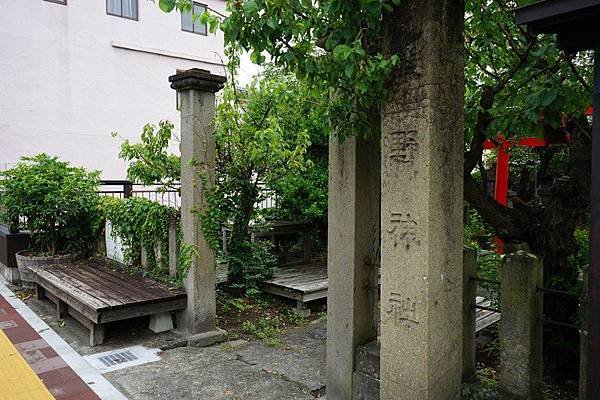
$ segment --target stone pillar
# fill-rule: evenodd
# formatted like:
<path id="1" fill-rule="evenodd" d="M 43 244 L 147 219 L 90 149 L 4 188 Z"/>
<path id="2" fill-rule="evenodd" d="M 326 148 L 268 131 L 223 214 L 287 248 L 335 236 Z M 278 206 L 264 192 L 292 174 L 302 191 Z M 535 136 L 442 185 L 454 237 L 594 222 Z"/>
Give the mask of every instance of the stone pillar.
<path id="1" fill-rule="evenodd" d="M 328 221 L 328 282 L 327 351 L 327 398 L 333 400 L 348 400 L 352 398 L 352 379 L 355 366 L 355 354 L 357 347 L 376 339 L 377 331 L 373 316 L 373 303 L 377 301 L 377 267 L 379 256 L 379 209 L 380 199 L 379 138 L 374 138 L 368 141 L 359 137 L 350 137 L 341 143 L 334 136 L 330 139 L 329 156 L 329 198 Z"/>
<path id="2" fill-rule="evenodd" d="M 205 189 L 214 184 L 215 174 L 215 144 L 213 120 L 215 109 L 215 93 L 224 87 L 225 78 L 199 69 L 193 69 L 168 77 L 172 88 L 178 91 L 181 103 L 181 126 L 180 130 L 181 142 L 181 218 L 183 229 L 183 242 L 187 245 L 195 245 L 199 256 L 193 258 L 192 264 L 184 281 L 188 304 L 186 310 L 180 314 L 178 324 L 184 330 L 194 335 L 188 343 L 200 345 L 209 345 L 223 339 L 222 332 L 215 327 L 216 302 L 215 295 L 215 257 L 203 234 L 198 215 L 206 209 Z"/>
<path id="3" fill-rule="evenodd" d="M 382 109 L 381 294 L 381 400 L 459 399 L 461 390 L 462 356 L 462 327 L 463 177 L 463 34 L 464 3 L 456 0 L 424 0 L 420 1 L 404 1 L 391 12 L 384 15 L 384 53 L 399 55 L 401 66 L 389 76 L 387 85 L 390 94 Z"/>
<path id="4" fill-rule="evenodd" d="M 462 324 L 463 328 L 462 333 L 462 354 L 463 372 L 462 376 L 463 380 L 467 380 L 471 378 L 475 375 L 476 359 L 476 350 L 475 346 L 476 332 L 476 311 L 474 307 L 476 303 L 477 287 L 477 283 L 472 278 L 477 276 L 477 253 L 475 249 L 465 248 L 463 252 L 463 291 L 462 314 Z"/>
<path id="5" fill-rule="evenodd" d="M 500 389 L 505 393 L 513 397 L 521 399 L 536 399 L 541 398 L 541 388 L 543 367 L 542 352 L 543 327 L 542 323 L 543 309 L 543 292 L 537 289 L 543 287 L 543 270 L 541 260 L 524 250 L 519 250 L 513 253 L 505 254 L 501 267 L 501 315 L 499 340 L 500 344 Z"/>

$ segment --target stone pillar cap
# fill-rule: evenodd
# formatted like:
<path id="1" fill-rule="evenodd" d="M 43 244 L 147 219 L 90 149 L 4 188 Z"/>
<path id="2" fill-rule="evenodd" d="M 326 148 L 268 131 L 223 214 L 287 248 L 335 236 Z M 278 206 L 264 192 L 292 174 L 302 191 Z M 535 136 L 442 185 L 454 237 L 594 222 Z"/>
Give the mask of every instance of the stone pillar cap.
<path id="1" fill-rule="evenodd" d="M 179 91 L 195 89 L 202 91 L 215 93 L 223 88 L 227 78 L 223 76 L 212 74 L 207 70 L 194 68 L 176 74 L 169 77 L 169 82 L 171 82 L 171 88 Z"/>

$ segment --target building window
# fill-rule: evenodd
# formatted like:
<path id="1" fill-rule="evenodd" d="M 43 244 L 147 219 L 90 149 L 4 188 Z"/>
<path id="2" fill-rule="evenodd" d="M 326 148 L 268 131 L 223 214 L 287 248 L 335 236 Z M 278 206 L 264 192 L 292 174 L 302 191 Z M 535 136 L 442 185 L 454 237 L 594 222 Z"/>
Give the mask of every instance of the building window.
<path id="1" fill-rule="evenodd" d="M 107 14 L 120 17 L 134 20 L 138 20 L 138 0 L 106 0 L 106 10 Z"/>
<path id="2" fill-rule="evenodd" d="M 181 13 L 181 28 L 183 31 L 195 33 L 203 35 L 207 35 L 207 28 L 206 24 L 202 24 L 199 19 L 201 14 L 207 10 L 207 6 L 199 3 L 193 3 L 193 11 L 190 13 Z"/>
<path id="3" fill-rule="evenodd" d="M 59 4 L 66 5 L 67 5 L 67 0 L 45 0 L 45 1 Z"/>

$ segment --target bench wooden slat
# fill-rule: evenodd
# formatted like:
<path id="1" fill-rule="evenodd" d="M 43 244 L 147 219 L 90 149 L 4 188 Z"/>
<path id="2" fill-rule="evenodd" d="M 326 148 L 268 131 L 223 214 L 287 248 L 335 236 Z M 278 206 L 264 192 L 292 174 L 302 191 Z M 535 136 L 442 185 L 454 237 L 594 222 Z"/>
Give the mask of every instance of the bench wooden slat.
<path id="1" fill-rule="evenodd" d="M 85 269 L 78 265 L 73 266 L 62 266 L 64 272 L 79 279 L 89 284 L 89 285 L 106 294 L 123 304 L 132 303 L 142 300 L 147 300 L 148 296 L 139 296 L 135 291 L 130 288 L 122 288 L 122 286 L 106 279 L 106 276 L 99 274 L 95 274 Z"/>
<path id="2" fill-rule="evenodd" d="M 54 266 L 46 268 L 46 272 L 55 276 L 62 281 L 76 288 L 90 296 L 95 298 L 104 303 L 109 307 L 116 306 L 123 304 L 123 303 L 96 289 L 84 282 L 70 275 L 60 268 Z"/>
<path id="3" fill-rule="evenodd" d="M 34 274 L 36 278 L 36 282 L 45 288 L 45 283 L 49 283 L 57 290 L 61 291 L 70 296 L 77 299 L 82 304 L 90 309 L 97 310 L 104 308 L 110 307 L 110 305 L 88 294 L 80 289 L 61 279 L 44 269 L 35 269 Z"/>
<path id="4" fill-rule="evenodd" d="M 185 293 L 181 290 L 171 290 L 147 278 L 128 275 L 110 268 L 99 263 L 95 262 L 90 265 L 86 265 L 85 268 L 90 271 L 95 271 L 96 269 L 100 269 L 103 277 L 111 276 L 123 282 L 123 286 L 138 292 L 143 292 L 148 299 L 152 298 L 154 299 L 167 297 L 176 294 Z"/>

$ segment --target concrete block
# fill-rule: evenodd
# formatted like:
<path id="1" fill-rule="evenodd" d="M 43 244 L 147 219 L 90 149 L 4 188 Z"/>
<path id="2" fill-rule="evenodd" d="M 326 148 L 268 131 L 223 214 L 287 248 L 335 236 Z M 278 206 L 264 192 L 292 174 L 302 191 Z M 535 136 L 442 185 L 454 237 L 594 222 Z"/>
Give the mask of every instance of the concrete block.
<path id="1" fill-rule="evenodd" d="M 217 328 L 214 330 L 193 335 L 188 338 L 188 346 L 201 347 L 206 347 L 224 341 L 226 335 L 226 331 Z"/>
<path id="2" fill-rule="evenodd" d="M 2 263 L 0 263 L 0 274 L 8 283 L 13 284 L 18 284 L 20 281 L 20 276 L 17 267 L 9 267 L 7 266 Z"/>
<path id="3" fill-rule="evenodd" d="M 380 400 L 380 380 L 373 377 L 358 371 L 353 372 L 353 387 L 352 400 Z"/>
<path id="4" fill-rule="evenodd" d="M 149 329 L 155 333 L 159 333 L 169 331 L 174 328 L 173 321 L 172 313 L 168 312 L 162 312 L 164 313 L 159 313 L 151 315 L 149 325 Z"/>
<path id="5" fill-rule="evenodd" d="M 356 353 L 356 370 L 376 379 L 379 380 L 380 376 L 380 343 L 377 341 L 373 341 L 365 345 L 358 347 Z"/>

